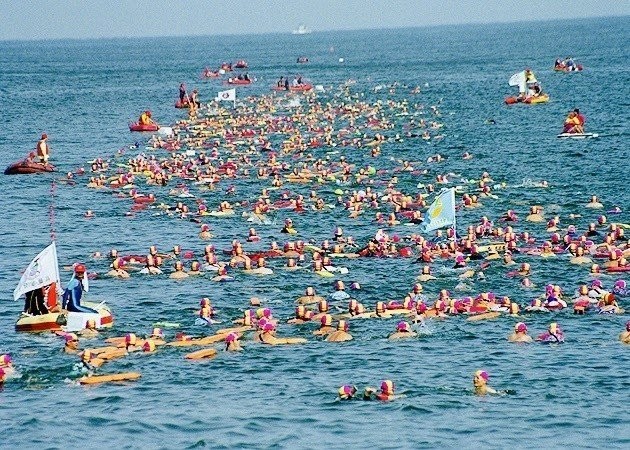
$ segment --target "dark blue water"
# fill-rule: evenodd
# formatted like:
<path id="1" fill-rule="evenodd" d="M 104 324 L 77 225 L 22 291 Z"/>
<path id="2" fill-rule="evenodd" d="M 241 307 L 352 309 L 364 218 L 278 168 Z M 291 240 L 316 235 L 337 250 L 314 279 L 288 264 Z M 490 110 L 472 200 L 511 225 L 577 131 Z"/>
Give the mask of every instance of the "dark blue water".
<path id="1" fill-rule="evenodd" d="M 22 377 L 6 383 L 0 397 L 0 413 L 6 442 L 15 447 L 82 447 L 89 443 L 114 447 L 347 447 L 409 448 L 458 446 L 517 447 L 627 447 L 630 443 L 627 413 L 629 351 L 616 340 L 628 316 L 572 316 L 569 312 L 523 317 L 535 335 L 556 319 L 567 332 L 564 346 L 514 346 L 505 340 L 516 320 L 507 318 L 481 323 L 466 322 L 460 317 L 430 322 L 417 340 L 392 343 L 385 339 L 396 321 L 352 321 L 353 342 L 334 345 L 311 338 L 312 325 L 281 327 L 280 334 L 308 337 L 306 346 L 268 348 L 246 341 L 242 355 L 220 354 L 214 361 L 196 364 L 184 360 L 182 349 L 162 349 L 154 355 L 133 354 L 103 367 L 103 372 L 138 371 L 144 375 L 138 383 L 85 388 L 69 383 L 75 358 L 62 354 L 58 338 L 14 333 L 14 323 L 23 305 L 10 301 L 21 270 L 49 241 L 50 176 L 0 177 L 0 256 L 0 292 L 0 350 L 11 352 Z M 445 139 L 384 144 L 379 160 L 370 161 L 366 149 L 337 148 L 352 162 L 394 169 L 400 157 L 430 170 L 427 176 L 400 175 L 399 188 L 414 194 L 418 183 L 433 183 L 437 174 L 451 172 L 473 180 L 487 169 L 496 181 L 508 184 L 479 210 L 465 211 L 457 218 L 461 231 L 484 215 L 494 219 L 509 208 L 524 217 L 531 204 L 548 205 L 547 216 L 560 215 L 563 229 L 572 223 L 582 230 L 599 215 L 583 208 L 592 194 L 599 195 L 607 209 L 618 204 L 625 212 L 613 220 L 629 224 L 628 152 L 628 18 L 576 21 L 513 24 L 319 34 L 0 43 L 0 168 L 25 155 L 43 130 L 50 136 L 54 162 L 62 173 L 74 171 L 96 157 L 110 158 L 115 166 L 114 152 L 146 137 L 127 132 L 127 122 L 149 107 L 161 123 L 172 123 L 184 115 L 172 107 L 180 81 L 200 90 L 202 100 L 211 100 L 222 87 L 219 81 L 199 81 L 201 69 L 227 60 L 248 59 L 256 84 L 238 90 L 239 97 L 266 94 L 278 76 L 300 73 L 326 88 L 317 101 L 342 103 L 339 84 L 353 78 L 350 93 L 369 103 L 391 100 L 423 104 L 427 119 L 433 119 L 427 107 L 439 104 Z M 159 319 L 180 323 L 189 334 L 210 334 L 209 329 L 193 325 L 199 298 L 209 295 L 225 323 L 240 314 L 254 294 L 283 319 L 292 315 L 294 300 L 311 284 L 323 295 L 332 291 L 332 281 L 305 272 L 285 273 L 274 260 L 275 275 L 257 279 L 236 273 L 236 283 L 212 284 L 208 276 L 176 282 L 163 277 L 94 280 L 90 295 L 111 305 L 116 318 L 115 328 L 104 335 L 146 334 Z M 130 204 L 104 192 L 87 189 L 85 176 L 75 185 L 57 186 L 55 227 L 61 266 L 80 260 L 99 273 L 107 272 L 107 261 L 89 259 L 96 250 L 144 254 L 152 243 L 166 251 L 176 244 L 199 253 L 205 244 L 197 238 L 198 225 L 146 211 L 126 217 Z M 403 299 L 420 268 L 406 259 L 370 260 L 343 260 L 350 272 L 341 279 L 362 283 L 356 297 L 370 307 L 378 300 Z M 370 211 L 358 222 L 338 207 L 329 214 L 279 212 L 276 225 L 256 227 L 263 240 L 254 250 L 285 239 L 279 232 L 283 217 L 293 217 L 301 239 L 326 240 L 338 224 L 362 243 L 377 230 Z M 588 268 L 569 265 L 563 256 L 552 261 L 520 256 L 517 262 L 531 262 L 538 287 L 553 281 L 569 293 L 588 280 Z M 506 107 L 502 102 L 511 92 L 506 79 L 525 67 L 531 67 L 552 99 L 547 105 Z M 389 404 L 333 401 L 341 384 L 374 385 L 389 377 L 405 397 Z M 487 281 L 473 283 L 467 295 L 491 290 L 524 304 L 542 291 L 523 291 L 498 262 L 486 271 Z M 576 107 L 586 113 L 589 130 L 601 134 L 597 140 L 563 141 L 555 139 L 567 111 Z M 210 221 L 218 250 L 245 236 L 249 224 L 239 215 Z M 510 396 L 481 398 L 471 395 L 470 377 L 477 368 L 489 370 L 493 387 L 515 391 Z M 424 287 L 432 300 L 442 288 L 453 290 L 459 281 L 453 272 L 436 263 L 439 280 Z M 553 73 L 553 60 L 571 54 L 586 66 L 582 73 Z M 252 199 L 263 185 L 236 181 L 238 199 Z M 191 191 L 215 207 L 223 197 L 225 182 L 215 191 Z M 544 225 L 520 223 L 516 231 L 528 230 L 540 240 L 547 236 Z M 168 192 L 139 184 L 139 188 L 172 205 Z M 549 180 L 550 189 L 523 187 L 523 180 Z M 323 185 L 317 191 L 332 204 L 336 185 Z M 444 163 L 428 165 L 425 158 L 438 152 L 448 158 Z M 385 109 L 400 134 L 405 118 Z M 388 231 L 402 235 L 418 230 L 402 225 Z M 294 64 L 300 54 L 310 57 L 309 65 Z M 410 87 L 375 90 L 395 82 Z M 307 193 L 310 187 L 286 186 L 294 192 Z M 92 220 L 82 218 L 88 208 L 97 214 Z M 475 155 L 470 161 L 460 159 L 465 150 Z M 421 86 L 421 95 L 409 94 L 412 86 Z M 602 277 L 607 286 L 617 278 Z"/>

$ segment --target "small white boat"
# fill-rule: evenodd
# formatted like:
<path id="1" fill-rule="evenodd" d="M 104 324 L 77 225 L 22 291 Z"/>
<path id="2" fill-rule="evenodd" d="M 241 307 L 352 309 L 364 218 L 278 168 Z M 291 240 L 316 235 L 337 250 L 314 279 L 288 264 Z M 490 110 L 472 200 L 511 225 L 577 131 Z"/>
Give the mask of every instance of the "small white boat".
<path id="1" fill-rule="evenodd" d="M 575 139 L 579 139 L 598 138 L 600 134 L 595 133 L 562 133 L 557 135 L 558 138 L 565 139 L 570 138 Z"/>
<path id="2" fill-rule="evenodd" d="M 299 28 L 292 31 L 292 34 L 297 35 L 311 34 L 312 30 L 308 28 L 303 24 L 302 24 L 297 27 Z"/>

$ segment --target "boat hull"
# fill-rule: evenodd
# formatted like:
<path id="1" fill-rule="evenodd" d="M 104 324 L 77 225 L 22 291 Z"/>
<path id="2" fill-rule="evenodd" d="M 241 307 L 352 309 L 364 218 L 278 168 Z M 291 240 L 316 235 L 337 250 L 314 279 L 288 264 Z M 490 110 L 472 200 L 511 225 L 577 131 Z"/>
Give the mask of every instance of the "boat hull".
<path id="1" fill-rule="evenodd" d="M 50 313 L 42 315 L 32 316 L 23 316 L 18 319 L 15 326 L 16 331 L 21 332 L 34 332 L 57 331 L 62 329 L 61 327 L 66 324 L 67 316 L 68 312 Z M 100 318 L 100 328 L 108 328 L 113 326 L 113 316 L 108 308 L 102 306 L 98 311 Z M 83 302 L 84 306 L 92 308 L 98 307 L 98 305 L 90 302 Z"/>
<path id="2" fill-rule="evenodd" d="M 14 163 L 7 167 L 4 172 L 5 175 L 26 174 L 54 172 L 56 168 L 50 164 L 43 164 L 38 162 L 30 161 L 25 159 Z"/>

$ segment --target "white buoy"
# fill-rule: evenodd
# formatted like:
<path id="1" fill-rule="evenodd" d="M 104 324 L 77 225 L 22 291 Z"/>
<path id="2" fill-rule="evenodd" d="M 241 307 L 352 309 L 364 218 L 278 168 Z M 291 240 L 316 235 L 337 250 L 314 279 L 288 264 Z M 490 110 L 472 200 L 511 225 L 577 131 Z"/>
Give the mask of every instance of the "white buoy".
<path id="1" fill-rule="evenodd" d="M 343 63 L 344 62 L 344 58 L 339 58 L 339 63 Z"/>

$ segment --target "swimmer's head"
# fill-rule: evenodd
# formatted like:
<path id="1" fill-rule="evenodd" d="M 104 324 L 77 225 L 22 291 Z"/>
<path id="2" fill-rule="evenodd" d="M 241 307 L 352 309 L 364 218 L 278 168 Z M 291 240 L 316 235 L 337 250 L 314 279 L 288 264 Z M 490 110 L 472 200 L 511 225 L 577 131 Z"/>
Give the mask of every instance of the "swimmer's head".
<path id="1" fill-rule="evenodd" d="M 132 333 L 128 333 L 125 337 L 125 341 L 126 345 L 135 345 L 137 340 L 136 337 L 136 335 Z"/>
<path id="2" fill-rule="evenodd" d="M 88 350 L 84 350 L 81 355 L 81 358 L 83 362 L 88 362 L 92 359 L 92 355 L 90 351 Z"/>
<path id="3" fill-rule="evenodd" d="M 85 328 L 88 329 L 92 330 L 96 328 L 96 323 L 94 319 L 90 319 L 86 321 L 86 323 Z"/>
<path id="4" fill-rule="evenodd" d="M 626 329 L 626 331 L 630 332 L 630 320 L 628 321 L 627 321 L 625 325 Z"/>
<path id="5" fill-rule="evenodd" d="M 474 375 L 473 383 L 475 387 L 485 386 L 484 385 L 488 383 L 487 382 L 489 378 L 489 374 L 486 371 L 482 370 L 477 370 Z"/>
<path id="6" fill-rule="evenodd" d="M 320 320 L 321 326 L 331 326 L 332 324 L 332 317 L 330 314 L 326 314 L 322 316 L 321 316 Z"/>
<path id="7" fill-rule="evenodd" d="M 318 304 L 318 309 L 320 313 L 323 313 L 328 312 L 329 308 L 328 302 L 326 300 L 322 299 Z"/>
<path id="8" fill-rule="evenodd" d="M 357 391 L 357 387 L 349 385 L 344 385 L 339 388 L 338 393 L 340 399 L 349 399 L 353 397 Z"/>
<path id="9" fill-rule="evenodd" d="M 156 348 L 155 342 L 151 339 L 149 339 L 145 341 L 143 345 L 143 351 L 146 352 L 154 352 Z"/>
<path id="10" fill-rule="evenodd" d="M 12 359 L 10 355 L 8 354 L 4 354 L 0 356 L 0 367 L 6 367 L 12 365 Z"/>
<path id="11" fill-rule="evenodd" d="M 346 332 L 349 330 L 349 326 L 348 322 L 344 320 L 340 320 L 338 324 L 337 329 L 338 331 L 342 331 Z"/>
<path id="12" fill-rule="evenodd" d="M 163 339 L 164 335 L 163 331 L 160 328 L 154 327 L 150 336 L 150 338 L 152 338 Z"/>
<path id="13" fill-rule="evenodd" d="M 393 395 L 394 393 L 394 385 L 393 381 L 389 380 L 383 380 L 381 384 L 381 392 L 384 394 L 389 395 Z"/>
<path id="14" fill-rule="evenodd" d="M 396 329 L 399 332 L 410 332 L 411 330 L 409 323 L 405 321 L 402 321 L 398 322 Z"/>
<path id="15" fill-rule="evenodd" d="M 549 333 L 554 334 L 558 333 L 561 330 L 559 326 L 556 322 L 554 322 L 550 324 L 548 329 Z"/>
<path id="16" fill-rule="evenodd" d="M 527 327 L 525 323 L 521 322 L 520 322 L 515 325 L 515 331 L 518 333 L 526 333 L 527 331 Z"/>

